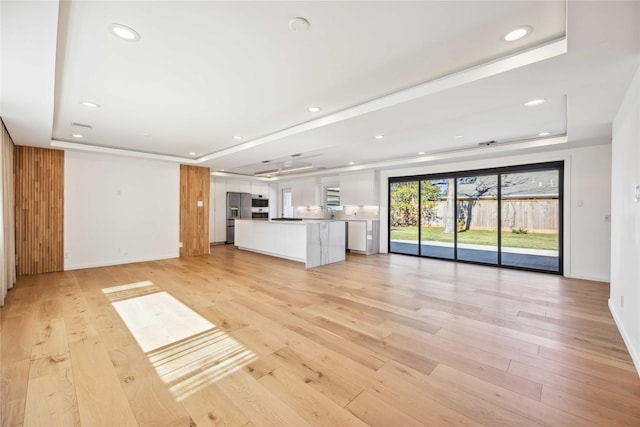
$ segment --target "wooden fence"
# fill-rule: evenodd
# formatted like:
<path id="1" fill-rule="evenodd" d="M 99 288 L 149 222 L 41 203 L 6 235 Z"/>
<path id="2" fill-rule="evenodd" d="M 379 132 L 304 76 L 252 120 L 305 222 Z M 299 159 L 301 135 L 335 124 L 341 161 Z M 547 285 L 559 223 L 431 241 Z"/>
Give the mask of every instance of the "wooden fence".
<path id="1" fill-rule="evenodd" d="M 502 230 L 523 229 L 531 233 L 556 233 L 560 228 L 560 205 L 558 199 L 548 198 L 540 198 L 536 199 L 503 199 L 502 204 Z M 457 220 L 466 222 L 469 211 L 469 203 L 471 203 L 471 218 L 470 229 L 483 230 L 495 230 L 498 224 L 497 218 L 498 214 L 497 200 L 458 200 L 457 207 Z M 423 224 L 435 227 L 444 227 L 446 216 L 447 203 L 444 199 L 436 205 L 428 221 L 423 217 Z M 417 209 L 414 213 L 414 221 L 417 221 Z"/>
<path id="2" fill-rule="evenodd" d="M 502 201 L 502 226 L 504 230 L 523 229 L 533 233 L 553 233 L 559 231 L 559 199 L 507 199 Z M 467 203 L 472 203 L 470 229 L 495 229 L 497 225 L 497 200 L 480 200 L 475 201 L 465 200 L 458 200 L 458 220 L 467 221 Z M 435 218 L 427 225 L 443 227 L 446 217 L 447 201 L 440 201 L 435 208 Z"/>

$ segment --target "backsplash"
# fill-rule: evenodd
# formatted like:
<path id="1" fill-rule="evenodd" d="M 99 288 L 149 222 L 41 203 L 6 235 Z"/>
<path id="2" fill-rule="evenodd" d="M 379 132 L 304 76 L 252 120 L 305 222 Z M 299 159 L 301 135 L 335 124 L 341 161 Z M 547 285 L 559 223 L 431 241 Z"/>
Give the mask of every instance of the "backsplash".
<path id="1" fill-rule="evenodd" d="M 368 220 L 379 220 L 379 206 L 350 206 L 348 205 L 344 207 L 343 211 L 336 211 L 334 218 L 337 219 L 353 220 L 357 219 Z"/>
<path id="2" fill-rule="evenodd" d="M 294 217 L 310 219 L 312 218 L 325 219 L 331 218 L 333 212 L 333 219 L 352 220 L 360 219 L 365 220 L 379 220 L 379 206 L 351 206 L 347 205 L 340 211 L 327 212 L 322 206 L 299 206 L 294 209 Z"/>
<path id="3" fill-rule="evenodd" d="M 294 209 L 294 217 L 299 218 L 311 219 L 312 218 L 319 218 L 317 219 L 327 218 L 330 216 L 324 210 L 322 206 L 299 206 Z"/>

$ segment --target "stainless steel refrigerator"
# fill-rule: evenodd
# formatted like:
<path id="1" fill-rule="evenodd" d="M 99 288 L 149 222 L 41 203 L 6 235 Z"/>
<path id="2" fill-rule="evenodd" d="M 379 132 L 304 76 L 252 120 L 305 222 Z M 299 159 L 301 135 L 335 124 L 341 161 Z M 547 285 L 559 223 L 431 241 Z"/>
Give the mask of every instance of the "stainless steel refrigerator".
<path id="1" fill-rule="evenodd" d="M 235 219 L 252 219 L 252 198 L 251 194 L 247 193 L 227 192 L 227 224 L 226 243 L 233 244 L 235 239 Z"/>

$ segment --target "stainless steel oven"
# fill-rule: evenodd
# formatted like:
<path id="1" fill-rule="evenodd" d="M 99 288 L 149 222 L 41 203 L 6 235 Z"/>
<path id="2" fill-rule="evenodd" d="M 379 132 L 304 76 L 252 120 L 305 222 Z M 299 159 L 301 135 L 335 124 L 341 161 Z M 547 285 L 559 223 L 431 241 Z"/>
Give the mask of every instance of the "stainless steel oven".
<path id="1" fill-rule="evenodd" d="M 252 219 L 268 219 L 269 215 L 269 199 L 264 197 L 261 195 L 252 195 Z"/>
<path id="2" fill-rule="evenodd" d="M 252 218 L 255 219 L 268 219 L 269 215 L 269 208 L 267 207 L 252 207 Z"/>
<path id="3" fill-rule="evenodd" d="M 269 199 L 264 197 L 260 195 L 253 195 L 252 198 L 252 208 L 268 208 L 269 206 Z"/>

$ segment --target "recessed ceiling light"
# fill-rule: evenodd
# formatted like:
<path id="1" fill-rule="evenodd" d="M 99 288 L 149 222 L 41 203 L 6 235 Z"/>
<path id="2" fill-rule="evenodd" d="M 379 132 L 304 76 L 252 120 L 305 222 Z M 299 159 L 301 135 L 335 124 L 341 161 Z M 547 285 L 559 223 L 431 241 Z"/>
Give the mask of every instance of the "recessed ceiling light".
<path id="1" fill-rule="evenodd" d="M 189 155 L 194 156 L 197 154 L 194 152 L 190 152 Z"/>
<path id="2" fill-rule="evenodd" d="M 533 31 L 533 27 L 525 25 L 517 28 L 511 31 L 506 35 L 505 34 L 504 40 L 509 41 L 516 41 L 521 39 Z"/>
<path id="3" fill-rule="evenodd" d="M 110 23 L 108 28 L 112 34 L 123 40 L 128 41 L 139 41 L 141 38 L 139 34 L 133 29 L 127 26 L 121 24 L 115 23 Z"/>
<path id="4" fill-rule="evenodd" d="M 241 140 L 243 137 L 238 135 L 234 135 L 236 136 L 233 136 L 233 139 L 237 140 Z"/>
<path id="5" fill-rule="evenodd" d="M 321 111 L 321 108 L 317 106 L 311 106 L 307 108 L 308 111 L 314 113 Z"/>
<path id="6" fill-rule="evenodd" d="M 456 139 L 460 139 L 463 138 L 463 135 L 458 135 L 460 134 L 456 135 L 455 136 Z"/>
<path id="7" fill-rule="evenodd" d="M 72 137 L 77 138 L 83 138 L 83 135 L 79 134 L 72 134 Z"/>
<path id="8" fill-rule="evenodd" d="M 380 140 L 378 139 L 383 139 L 384 137 L 384 135 L 380 134 L 376 135 L 375 134 L 374 138 Z"/>
<path id="9" fill-rule="evenodd" d="M 351 165 L 354 165 L 356 163 L 352 161 L 347 164 Z"/>
<path id="10" fill-rule="evenodd" d="M 81 104 L 82 105 L 86 107 L 92 108 L 96 108 L 100 107 L 100 105 L 96 103 L 88 101 L 82 101 Z"/>
<path id="11" fill-rule="evenodd" d="M 420 155 L 424 155 L 426 153 L 423 151 L 421 151 L 416 154 Z"/>
<path id="12" fill-rule="evenodd" d="M 537 134 L 539 135 L 537 136 L 547 136 L 551 134 L 550 132 L 542 132 Z"/>
<path id="13" fill-rule="evenodd" d="M 546 102 L 546 99 L 542 98 L 538 99 L 531 100 L 525 103 L 524 105 L 528 107 L 537 106 L 542 104 Z"/>
<path id="14" fill-rule="evenodd" d="M 292 18 L 289 22 L 289 27 L 291 31 L 296 32 L 305 32 L 309 30 L 310 26 L 310 24 L 308 20 L 302 17 L 294 17 L 296 18 Z"/>

